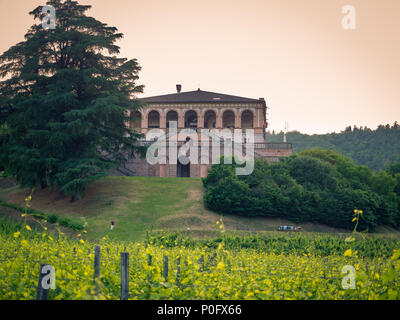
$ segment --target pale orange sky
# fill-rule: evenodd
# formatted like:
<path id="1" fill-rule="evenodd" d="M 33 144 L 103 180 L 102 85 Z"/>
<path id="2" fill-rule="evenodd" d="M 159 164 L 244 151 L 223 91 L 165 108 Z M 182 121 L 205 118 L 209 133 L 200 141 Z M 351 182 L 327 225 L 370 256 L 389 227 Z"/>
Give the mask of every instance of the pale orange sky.
<path id="1" fill-rule="evenodd" d="M 79 0 L 80 3 L 94 5 L 88 14 L 119 29 L 125 36 L 120 43 L 122 57 L 137 58 L 142 67 L 139 83 L 146 86 L 144 96 L 148 96 L 175 92 L 175 84 L 181 83 L 184 91 L 199 89 L 254 98 L 265 97 L 269 110 L 269 129 L 282 130 L 286 120 L 289 124 L 289 129 L 309 133 L 322 133 L 342 130 L 349 125 L 367 126 L 373 128 L 380 124 L 392 123 L 400 118 L 400 0 L 176 0 Z M 38 5 L 44 4 L 46 0 L 0 0 L 0 52 L 21 41 L 28 28 L 34 22 L 28 13 Z M 356 9 L 356 30 L 344 30 L 341 25 L 342 15 L 341 10 L 344 5 L 353 5 Z"/>

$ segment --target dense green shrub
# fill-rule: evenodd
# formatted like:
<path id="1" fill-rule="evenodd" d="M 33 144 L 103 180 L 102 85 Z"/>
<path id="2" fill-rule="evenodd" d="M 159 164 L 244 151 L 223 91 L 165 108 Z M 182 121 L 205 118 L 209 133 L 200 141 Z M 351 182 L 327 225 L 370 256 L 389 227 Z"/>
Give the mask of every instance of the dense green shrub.
<path id="1" fill-rule="evenodd" d="M 58 216 L 54 214 L 49 214 L 47 220 L 49 223 L 56 223 L 58 220 Z"/>
<path id="2" fill-rule="evenodd" d="M 74 230 L 83 230 L 84 228 L 83 223 L 80 221 L 72 219 L 70 219 L 68 226 L 70 228 Z"/>
<path id="3" fill-rule="evenodd" d="M 60 217 L 62 218 L 58 218 L 58 221 L 61 226 L 62 226 L 76 230 L 83 230 L 84 228 L 83 224 L 81 221 L 73 219 L 66 217 Z"/>
<path id="4" fill-rule="evenodd" d="M 355 165 L 352 161 L 335 152 L 319 149 L 313 149 L 300 152 L 286 158 L 282 158 L 276 163 L 269 163 L 261 158 L 256 160 L 253 174 L 246 176 L 236 176 L 235 171 L 236 164 L 226 165 L 213 165 L 203 183 L 206 189 L 204 199 L 207 207 L 217 212 L 250 216 L 282 217 L 298 223 L 305 222 L 323 223 L 334 227 L 351 229 L 355 226 L 352 221 L 354 209 L 362 209 L 364 213 L 359 225 L 360 230 L 374 231 L 377 226 L 383 224 L 395 227 L 400 227 L 400 199 L 398 191 L 400 187 L 400 175 L 394 166 L 389 170 L 376 173 L 364 166 Z"/>
<path id="5" fill-rule="evenodd" d="M 39 219 L 46 220 L 50 223 L 55 223 L 58 221 L 60 225 L 69 228 L 76 230 L 84 230 L 84 225 L 82 221 L 76 219 L 72 219 L 67 217 L 60 218 L 55 214 L 47 214 L 39 210 L 31 208 L 22 207 L 18 205 L 10 203 L 0 199 L 0 205 L 6 207 L 10 208 L 22 213 L 27 213 L 32 216 Z"/>
<path id="6" fill-rule="evenodd" d="M 26 213 L 29 214 L 34 217 L 41 219 L 46 219 L 46 214 L 43 212 L 42 211 L 31 208 L 28 208 L 17 205 L 18 204 L 9 203 L 1 199 L 0 200 L 0 205 L 6 207 L 10 208 L 22 213 Z"/>
<path id="7" fill-rule="evenodd" d="M 59 219 L 59 223 L 61 226 L 68 227 L 70 225 L 71 221 L 72 220 L 66 217 L 63 217 Z"/>

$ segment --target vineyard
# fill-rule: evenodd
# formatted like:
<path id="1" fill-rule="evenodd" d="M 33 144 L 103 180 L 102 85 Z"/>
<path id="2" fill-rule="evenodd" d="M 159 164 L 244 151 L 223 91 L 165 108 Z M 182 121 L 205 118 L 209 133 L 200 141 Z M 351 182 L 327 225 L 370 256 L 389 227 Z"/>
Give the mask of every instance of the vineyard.
<path id="1" fill-rule="evenodd" d="M 372 239 L 357 238 L 347 242 L 343 239 L 333 240 L 327 236 L 323 238 L 295 236 L 293 243 L 303 241 L 301 246 L 308 250 L 301 250 L 291 245 L 292 250 L 280 249 L 278 236 L 273 236 L 271 251 L 257 246 L 247 248 L 231 245 L 237 241 L 222 236 L 220 240 L 198 245 L 167 235 L 150 238 L 143 243 L 112 242 L 106 237 L 96 242 L 90 242 L 83 239 L 85 232 L 72 238 L 32 230 L 28 225 L 16 225 L 3 221 L 0 225 L 0 299 L 36 299 L 40 266 L 43 262 L 55 268 L 55 288 L 49 291 L 49 299 L 121 299 L 121 252 L 127 252 L 129 267 L 125 284 L 129 299 L 400 299 L 400 244 L 398 240 Z M 341 242 L 342 247 L 329 253 L 313 252 L 318 241 Z M 355 288 L 351 288 L 351 281 L 348 281 L 349 267 L 355 271 Z M 381 248 L 383 253 L 390 249 L 390 254 L 379 254 Z M 95 246 L 97 246 L 97 259 L 95 259 Z"/>

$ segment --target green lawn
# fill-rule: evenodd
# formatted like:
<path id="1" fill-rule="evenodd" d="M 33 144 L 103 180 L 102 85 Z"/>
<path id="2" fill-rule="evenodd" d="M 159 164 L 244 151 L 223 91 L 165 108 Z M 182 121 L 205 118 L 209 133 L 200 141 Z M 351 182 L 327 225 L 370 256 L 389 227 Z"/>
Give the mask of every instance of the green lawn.
<path id="1" fill-rule="evenodd" d="M 123 240 L 137 240 L 143 238 L 147 230 L 163 228 L 163 219 L 168 222 L 168 217 L 189 211 L 191 207 L 200 202 L 201 198 L 191 200 L 191 194 L 201 194 L 202 188 L 200 179 L 186 178 L 127 177 L 107 177 L 89 186 L 85 198 L 74 203 L 70 203 L 68 198 L 60 199 L 57 191 L 41 190 L 35 191 L 32 198 L 32 207 L 48 213 L 54 213 L 76 218 L 85 217 L 88 223 L 88 237 L 93 239 L 109 234 L 111 238 Z M 0 190 L 0 197 L 8 202 L 23 205 L 25 197 L 29 190 L 14 187 Z M 109 229 L 111 220 L 115 220 L 115 229 L 109 233 Z"/>
<path id="2" fill-rule="evenodd" d="M 71 204 L 69 197 L 60 198 L 57 191 L 35 189 L 32 199 L 32 208 L 46 212 L 77 219 L 85 218 L 88 223 L 88 239 L 98 239 L 106 235 L 115 240 L 142 240 L 145 236 L 147 231 L 170 230 L 183 230 L 195 237 L 202 237 L 215 234 L 216 228 L 216 221 L 220 219 L 220 215 L 206 209 L 203 204 L 203 186 L 200 178 L 169 178 L 147 177 L 108 177 L 95 182 L 88 187 L 85 197 Z M 253 217 L 223 216 L 224 222 L 227 230 L 244 233 L 255 232 L 262 232 L 276 230 L 277 226 L 291 223 L 283 219 Z M 0 198 L 8 202 L 24 206 L 24 199 L 29 194 L 30 190 L 6 186 L 0 187 Z M 322 225 L 302 223 L 303 231 L 320 232 L 338 232 L 343 231 Z M 115 228 L 111 233 L 109 229 L 111 220 L 115 220 Z"/>
<path id="3" fill-rule="evenodd" d="M 146 231 L 150 228 L 158 228 L 162 227 L 161 218 L 171 216 L 187 208 L 188 202 L 189 190 L 198 187 L 199 180 L 195 179 L 168 179 L 144 177 L 131 178 L 127 177 L 110 177 L 101 183 L 101 186 L 88 204 L 86 216 L 90 227 L 89 236 L 97 238 L 108 232 L 109 233 L 111 238 L 136 240 L 143 237 Z M 111 220 L 114 220 L 116 225 L 112 233 L 108 231 Z M 93 208 L 91 213 L 89 208 Z"/>

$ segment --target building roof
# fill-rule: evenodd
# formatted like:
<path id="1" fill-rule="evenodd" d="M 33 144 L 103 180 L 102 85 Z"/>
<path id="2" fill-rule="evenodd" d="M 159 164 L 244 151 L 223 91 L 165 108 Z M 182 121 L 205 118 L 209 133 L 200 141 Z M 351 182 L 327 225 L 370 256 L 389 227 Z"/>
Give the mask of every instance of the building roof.
<path id="1" fill-rule="evenodd" d="M 213 92 L 205 91 L 198 89 L 199 90 L 178 93 L 163 95 L 141 98 L 140 100 L 146 103 L 258 103 L 265 101 L 262 99 L 255 99 L 236 96 L 218 93 Z"/>

